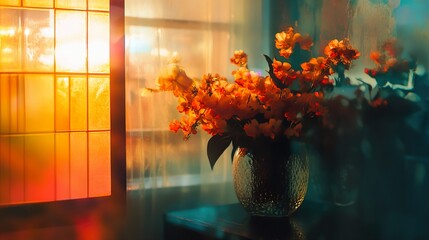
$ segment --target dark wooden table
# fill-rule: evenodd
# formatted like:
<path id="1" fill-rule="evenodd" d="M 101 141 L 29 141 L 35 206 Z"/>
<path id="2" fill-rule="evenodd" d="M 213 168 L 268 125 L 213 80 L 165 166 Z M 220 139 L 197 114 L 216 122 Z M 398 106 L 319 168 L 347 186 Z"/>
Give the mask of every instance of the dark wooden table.
<path id="1" fill-rule="evenodd" d="M 410 215 L 391 212 L 380 215 L 375 212 L 365 214 L 358 206 L 346 207 L 338 207 L 321 203 L 305 202 L 290 218 L 264 218 L 251 216 L 238 204 L 218 206 L 209 206 L 192 209 L 168 212 L 164 217 L 164 233 L 165 239 L 201 240 L 208 239 L 265 239 L 269 240 L 278 239 L 323 239 L 327 240 L 340 239 L 429 239 L 429 219 L 424 219 Z"/>

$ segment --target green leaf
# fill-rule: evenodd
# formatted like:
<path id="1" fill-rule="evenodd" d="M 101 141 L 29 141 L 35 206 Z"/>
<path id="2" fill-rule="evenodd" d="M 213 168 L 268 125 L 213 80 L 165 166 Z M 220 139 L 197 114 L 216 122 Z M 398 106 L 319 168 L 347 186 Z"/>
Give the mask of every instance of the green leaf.
<path id="1" fill-rule="evenodd" d="M 226 134 L 222 134 L 224 135 L 215 135 L 209 139 L 207 146 L 207 153 L 211 168 L 212 169 L 220 156 L 221 156 L 226 149 L 230 145 L 232 140 L 230 136 Z"/>
<path id="2" fill-rule="evenodd" d="M 236 151 L 238 148 L 238 146 L 234 144 L 233 143 L 233 147 L 231 153 L 231 161 L 233 161 L 234 157 L 234 155 Z"/>
<path id="3" fill-rule="evenodd" d="M 267 62 L 269 67 L 269 71 L 268 72 L 275 86 L 276 86 L 280 89 L 283 89 L 287 87 L 281 80 L 276 77 L 273 71 L 273 65 L 272 67 L 273 62 L 271 58 L 268 56 L 264 54 L 264 56 Z"/>
<path id="4" fill-rule="evenodd" d="M 356 78 L 356 80 L 357 80 L 363 84 L 363 85 L 367 86 L 369 94 L 369 95 L 370 100 L 372 100 L 376 98 L 379 93 L 379 88 L 377 84 L 373 89 L 372 85 L 366 82 L 360 78 Z"/>

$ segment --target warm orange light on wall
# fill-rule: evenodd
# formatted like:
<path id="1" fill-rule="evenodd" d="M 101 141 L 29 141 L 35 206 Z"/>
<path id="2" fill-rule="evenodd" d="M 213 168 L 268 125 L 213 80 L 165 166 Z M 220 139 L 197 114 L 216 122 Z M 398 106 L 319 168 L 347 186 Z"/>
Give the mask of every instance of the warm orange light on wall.
<path id="1" fill-rule="evenodd" d="M 80 0 L 76 1 L 60 0 L 0 0 L 0 205 L 106 196 L 111 194 L 110 159 L 110 107 L 109 0 Z"/>

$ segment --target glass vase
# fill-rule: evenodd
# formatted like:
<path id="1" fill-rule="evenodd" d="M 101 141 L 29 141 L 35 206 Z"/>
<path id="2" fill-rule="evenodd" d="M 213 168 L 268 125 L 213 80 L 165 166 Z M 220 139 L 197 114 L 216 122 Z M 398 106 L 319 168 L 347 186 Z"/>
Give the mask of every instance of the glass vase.
<path id="1" fill-rule="evenodd" d="M 276 217 L 281 217 L 290 216 L 302 203 L 306 194 L 309 176 L 308 155 L 304 144 L 295 142 L 288 140 L 265 140 L 255 141 L 247 147 L 238 147 L 233 156 L 233 183 L 236 194 L 239 201 L 246 211 L 255 216 Z"/>

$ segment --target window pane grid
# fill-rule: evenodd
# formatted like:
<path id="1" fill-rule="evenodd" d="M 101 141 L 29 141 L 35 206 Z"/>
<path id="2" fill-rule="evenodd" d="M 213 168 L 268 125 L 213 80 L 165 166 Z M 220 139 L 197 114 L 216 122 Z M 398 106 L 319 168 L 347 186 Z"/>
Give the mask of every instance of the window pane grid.
<path id="1" fill-rule="evenodd" d="M 110 142 L 110 122 L 108 117 L 109 107 L 105 112 L 106 122 L 97 127 L 98 122 L 92 122 L 93 127 L 87 120 L 90 113 L 89 106 L 97 104 L 97 93 L 102 101 L 109 94 L 108 77 L 89 77 L 93 82 L 88 84 L 87 76 L 79 77 L 68 77 L 60 76 L 53 80 L 52 75 L 39 75 L 34 82 L 33 76 L 25 74 L 8 76 L 1 73 L 0 89 L 2 100 L 0 108 L 2 129 L 0 135 L 3 140 L 0 152 L 2 174 L 1 183 L 9 183 L 6 190 L 1 197 L 0 204 L 44 201 L 58 199 L 64 199 L 65 193 L 64 186 L 60 188 L 56 184 L 64 184 L 64 182 L 73 182 L 74 186 L 70 187 L 69 198 L 77 198 L 93 196 L 98 193 L 107 193 L 108 189 L 99 192 L 100 188 L 93 186 L 88 174 L 94 174 L 94 167 L 89 172 L 88 167 L 82 167 L 83 162 L 90 165 L 90 161 L 95 155 L 88 152 L 101 142 L 100 138 L 93 140 L 89 139 L 89 133 L 96 133 L 103 134 L 105 142 Z M 73 101 L 69 93 L 74 91 L 81 94 L 76 97 L 78 105 L 84 102 L 75 114 L 83 113 L 84 117 L 68 117 Z M 70 149 L 76 153 L 68 159 L 77 165 L 69 165 L 71 174 L 55 174 L 58 172 L 64 172 L 64 161 L 68 162 L 61 153 L 65 149 Z M 39 168 L 36 172 L 44 171 L 43 176 L 29 170 L 34 169 L 36 165 L 34 161 L 46 166 L 51 165 L 50 170 Z M 55 95 L 55 108 L 43 108 L 43 114 L 37 111 L 37 105 L 49 105 Z M 25 181 L 24 174 L 39 178 L 44 177 L 37 183 Z M 29 189 L 38 188 L 43 185 L 53 191 L 42 191 L 42 195 Z M 73 90 L 73 86 L 65 80 L 78 79 L 77 89 Z M 71 135 L 73 140 L 63 144 L 64 134 Z M 34 94 L 43 91 L 49 92 L 42 94 L 46 98 L 35 98 Z M 43 149 L 43 153 L 48 152 L 41 157 L 33 157 L 39 156 L 41 152 L 33 152 L 37 149 Z M 60 114 L 65 115 L 65 121 L 58 120 Z M 97 175 L 108 176 L 101 170 Z M 106 153 L 110 153 L 109 145 L 105 147 Z M 24 142 L 25 147 L 19 147 L 19 142 Z M 61 105 L 60 95 L 66 102 Z M 88 85 L 92 96 L 88 98 Z M 92 162 L 92 166 L 98 166 L 101 164 Z M 76 119 L 77 124 L 72 124 L 73 118 Z M 81 180 L 76 182 L 71 180 L 77 178 Z M 21 96 L 16 99 L 10 96 Z M 64 112 L 57 110 L 66 108 Z M 34 144 L 42 141 L 42 145 Z M 111 158 L 103 158 L 105 162 Z M 88 180 L 83 179 L 84 174 Z M 97 191 L 91 193 L 90 189 Z M 84 91 L 79 88 L 83 86 Z"/>
<path id="2" fill-rule="evenodd" d="M 0 38 L 1 44 L 0 60 L 0 205 L 5 205 L 104 196 L 110 195 L 110 143 L 110 123 L 109 10 L 109 0 L 82 0 L 78 1 L 58 0 L 2 0 L 0 4 Z M 103 32 L 89 33 L 98 29 Z M 81 23 L 76 28 L 75 23 Z"/>

